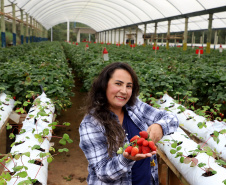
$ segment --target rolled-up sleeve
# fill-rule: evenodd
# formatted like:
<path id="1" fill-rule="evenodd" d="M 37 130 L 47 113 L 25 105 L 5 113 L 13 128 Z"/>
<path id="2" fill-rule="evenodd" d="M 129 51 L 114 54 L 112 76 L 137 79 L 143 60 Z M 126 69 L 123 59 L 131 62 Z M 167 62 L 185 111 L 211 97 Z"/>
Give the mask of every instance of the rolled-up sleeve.
<path id="1" fill-rule="evenodd" d="M 179 123 L 178 119 L 176 115 L 170 112 L 164 110 L 160 110 L 153 107 L 145 103 L 138 100 L 139 101 L 138 105 L 139 105 L 138 107 L 143 114 L 143 118 L 144 120 L 148 125 L 149 126 L 154 123 L 160 124 L 163 130 L 163 135 L 167 135 L 175 132 L 177 129 L 179 125 Z"/>

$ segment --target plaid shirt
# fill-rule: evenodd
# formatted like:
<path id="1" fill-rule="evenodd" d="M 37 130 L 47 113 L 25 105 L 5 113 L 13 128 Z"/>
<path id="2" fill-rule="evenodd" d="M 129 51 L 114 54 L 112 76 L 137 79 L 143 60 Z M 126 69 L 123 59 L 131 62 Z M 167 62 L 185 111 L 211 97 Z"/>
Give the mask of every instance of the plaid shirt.
<path id="1" fill-rule="evenodd" d="M 88 168 L 89 176 L 88 174 L 87 183 L 90 185 L 132 185 L 131 169 L 135 161 L 127 159 L 121 154 L 114 153 L 113 157 L 109 158 L 107 149 L 108 149 L 104 126 L 103 128 L 94 117 L 90 115 L 86 115 L 81 123 L 79 128 L 80 138 L 80 142 L 79 146 L 83 151 L 89 163 Z M 166 135 L 175 132 L 179 124 L 178 120 L 176 116 L 169 112 L 157 109 L 137 99 L 137 100 L 134 106 L 130 106 L 126 105 L 125 107 L 128 112 L 128 114 L 134 123 L 142 130 L 147 130 L 149 126 L 155 123 L 160 124 L 163 130 L 163 134 Z M 155 185 L 158 185 L 158 172 L 157 159 L 156 155 L 153 155 L 151 161 L 154 159 L 156 165 L 151 168 L 151 172 L 153 177 L 155 181 Z M 124 142 L 129 142 L 126 137 Z M 118 119 L 114 113 L 113 116 Z"/>

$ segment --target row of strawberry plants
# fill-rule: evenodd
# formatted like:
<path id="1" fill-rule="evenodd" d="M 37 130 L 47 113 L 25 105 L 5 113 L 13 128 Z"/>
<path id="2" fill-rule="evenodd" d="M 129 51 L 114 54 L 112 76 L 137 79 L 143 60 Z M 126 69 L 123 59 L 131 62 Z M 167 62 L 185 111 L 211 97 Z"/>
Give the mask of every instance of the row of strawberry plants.
<path id="1" fill-rule="evenodd" d="M 53 100 L 58 114 L 61 110 L 71 106 L 70 97 L 73 96 L 72 89 L 74 85 L 72 70 L 68 65 L 64 52 L 59 42 L 46 42 L 44 43 L 37 43 L 27 44 L 9 48 L 4 48 L 0 49 L 1 56 L 0 59 L 0 91 L 4 92 L 14 98 L 17 102 L 17 107 L 21 107 L 20 102 L 25 102 L 26 100 L 32 102 L 35 97 L 36 97 L 44 91 L 45 91 L 49 98 Z M 26 112 L 30 109 L 29 105 L 27 108 L 22 106 Z M 25 97 L 29 92 L 33 92 L 29 96 Z"/>
<path id="2" fill-rule="evenodd" d="M 226 52 L 220 53 L 217 51 L 212 51 L 211 54 L 206 54 L 199 58 L 198 58 L 193 49 L 189 48 L 187 52 L 183 52 L 181 48 L 171 48 L 167 50 L 162 46 L 157 52 L 149 46 L 145 47 L 140 46 L 133 48 L 123 45 L 119 46 L 113 45 L 89 44 L 89 49 L 85 50 L 85 44 L 81 42 L 79 46 L 71 45 L 67 43 L 62 43 L 67 57 L 72 63 L 73 68 L 77 71 L 77 73 L 84 83 L 84 87 L 87 91 L 89 89 L 92 81 L 102 68 L 111 62 L 118 61 L 128 62 L 135 70 L 140 80 L 141 92 L 144 96 L 143 100 L 148 102 L 148 98 L 153 95 L 157 96 L 157 92 L 163 92 L 167 91 L 173 97 L 177 94 L 176 98 L 183 99 L 187 92 L 191 92 L 190 97 L 196 97 L 199 101 L 194 102 L 196 107 L 201 107 L 205 105 L 212 107 L 216 104 L 221 104 L 220 112 L 225 112 L 226 108 L 225 100 L 226 102 L 226 73 L 225 60 Z M 103 61 L 102 52 L 104 47 L 106 47 L 109 53 L 110 61 Z"/>

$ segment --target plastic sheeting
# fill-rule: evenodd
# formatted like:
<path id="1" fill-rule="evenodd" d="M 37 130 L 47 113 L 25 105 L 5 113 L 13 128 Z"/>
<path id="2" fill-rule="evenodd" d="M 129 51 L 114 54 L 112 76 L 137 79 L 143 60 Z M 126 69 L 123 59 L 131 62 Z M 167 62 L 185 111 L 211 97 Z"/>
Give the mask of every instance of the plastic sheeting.
<path id="1" fill-rule="evenodd" d="M 208 29 L 208 14 L 211 12 L 221 12 L 214 14 L 213 28 L 226 28 L 226 1 L 218 0 L 163 0 L 159 1 L 149 0 L 142 0 L 140 1 L 134 0 L 59 0 L 5 0 L 5 13 L 12 13 L 12 6 L 7 6 L 12 3 L 16 3 L 16 17 L 20 18 L 20 9 L 22 9 L 40 23 L 47 29 L 48 29 L 60 23 L 67 22 L 81 22 L 91 27 L 97 31 L 107 30 L 130 25 L 141 25 L 145 22 L 152 21 L 165 21 L 169 18 L 176 19 L 188 16 L 189 17 L 189 24 L 188 29 L 193 30 Z M 179 19 L 172 23 L 171 32 L 184 31 L 184 19 Z M 163 26 L 159 27 L 158 33 L 167 32 L 163 23 Z M 195 14 L 202 15 L 205 17 L 199 16 L 193 17 Z M 154 30 L 152 29 L 146 32 L 151 32 Z M 26 18 L 24 15 L 24 22 Z"/>

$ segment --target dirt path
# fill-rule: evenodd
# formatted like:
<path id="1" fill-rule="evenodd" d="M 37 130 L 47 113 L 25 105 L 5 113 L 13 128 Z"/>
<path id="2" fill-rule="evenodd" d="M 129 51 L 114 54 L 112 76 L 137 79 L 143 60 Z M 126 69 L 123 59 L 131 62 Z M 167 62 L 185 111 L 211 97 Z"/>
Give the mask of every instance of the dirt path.
<path id="1" fill-rule="evenodd" d="M 52 138 L 51 142 L 54 142 L 54 147 L 56 151 L 60 148 L 66 148 L 70 149 L 68 153 L 61 153 L 55 156 L 53 162 L 49 164 L 48 179 L 48 185 L 83 185 L 87 184 L 86 179 L 88 174 L 87 167 L 88 164 L 83 152 L 79 147 L 79 134 L 78 129 L 82 119 L 83 119 L 84 113 L 81 108 L 84 104 L 84 100 L 86 96 L 86 93 L 80 91 L 82 85 L 77 78 L 75 81 L 75 86 L 73 89 L 75 96 L 71 98 L 72 103 L 72 107 L 67 110 L 68 111 L 62 112 L 62 116 L 58 116 L 56 120 L 61 124 L 65 122 L 71 122 L 71 127 L 62 128 L 62 127 L 55 129 L 54 134 L 57 136 L 63 136 L 64 133 L 67 133 L 74 142 L 65 146 L 60 146 L 59 139 Z"/>

